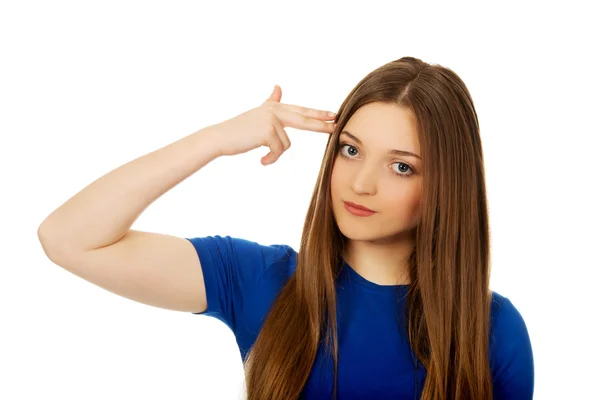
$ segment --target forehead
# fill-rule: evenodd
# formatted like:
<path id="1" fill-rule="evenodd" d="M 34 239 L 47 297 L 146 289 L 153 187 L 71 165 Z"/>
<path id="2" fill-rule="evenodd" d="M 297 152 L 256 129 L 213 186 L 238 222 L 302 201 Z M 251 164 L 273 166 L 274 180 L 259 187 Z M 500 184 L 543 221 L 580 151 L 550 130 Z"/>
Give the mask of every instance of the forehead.
<path id="1" fill-rule="evenodd" d="M 381 146 L 387 149 L 392 148 L 405 150 L 413 152 L 418 152 L 419 148 L 419 142 L 416 119 L 413 112 L 409 109 L 393 104 L 388 104 L 380 102 L 374 102 L 363 106 L 356 111 L 348 121 L 344 128 L 359 138 L 366 145 Z"/>

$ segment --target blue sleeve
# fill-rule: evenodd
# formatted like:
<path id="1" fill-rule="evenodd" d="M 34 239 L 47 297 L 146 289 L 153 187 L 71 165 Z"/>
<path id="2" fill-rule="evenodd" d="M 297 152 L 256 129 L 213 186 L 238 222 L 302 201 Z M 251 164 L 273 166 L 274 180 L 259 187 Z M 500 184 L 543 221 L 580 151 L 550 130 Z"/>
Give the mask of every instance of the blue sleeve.
<path id="1" fill-rule="evenodd" d="M 203 274 L 207 299 L 207 310 L 201 313 L 197 312 L 193 313 L 216 317 L 236 332 L 236 311 L 239 312 L 243 304 L 243 298 L 258 281 L 262 275 L 277 259 L 287 248 L 283 245 L 264 245 L 248 240 L 217 235 L 204 237 L 187 238 L 194 246 L 198 255 Z"/>
<path id="2" fill-rule="evenodd" d="M 534 384 L 534 362 L 531 342 L 526 324 L 521 314 L 509 299 L 505 298 L 495 318 L 493 337 L 493 364 L 492 369 L 494 389 L 494 400 L 533 400 Z"/>

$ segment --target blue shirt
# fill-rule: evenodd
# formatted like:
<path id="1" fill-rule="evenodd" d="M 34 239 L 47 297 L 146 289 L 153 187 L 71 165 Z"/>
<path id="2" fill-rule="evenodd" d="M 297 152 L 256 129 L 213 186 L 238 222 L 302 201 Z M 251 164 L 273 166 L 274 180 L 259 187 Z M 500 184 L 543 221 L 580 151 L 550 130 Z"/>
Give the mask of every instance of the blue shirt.
<path id="1" fill-rule="evenodd" d="M 336 285 L 338 300 L 338 400 L 374 398 L 379 399 L 415 399 L 415 390 L 420 398 L 426 375 L 425 367 L 417 360 L 417 370 L 408 339 L 397 323 L 405 323 L 402 318 L 398 322 L 398 307 L 404 307 L 408 285 L 382 286 L 365 279 L 345 262 Z M 201 314 L 215 317 L 224 322 L 233 331 L 243 360 L 253 344 L 277 294 L 295 270 L 297 252 L 287 244 L 265 245 L 243 239 L 217 236 L 188 239 L 197 251 L 204 277 L 208 309 Z M 521 315 L 509 299 L 492 291 L 490 342 L 489 352 L 495 399 L 533 399 L 534 365 L 531 343 L 526 325 Z M 300 398 L 331 399 L 333 391 L 333 360 L 325 355 L 322 345 Z"/>

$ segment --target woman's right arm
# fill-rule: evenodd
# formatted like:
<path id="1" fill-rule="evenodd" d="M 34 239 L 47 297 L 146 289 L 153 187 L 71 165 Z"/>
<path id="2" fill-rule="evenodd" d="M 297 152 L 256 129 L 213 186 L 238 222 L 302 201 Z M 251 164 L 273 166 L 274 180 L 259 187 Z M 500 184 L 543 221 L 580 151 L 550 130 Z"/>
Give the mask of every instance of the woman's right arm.
<path id="1" fill-rule="evenodd" d="M 38 228 L 38 236 L 44 250 L 50 260 L 74 274 L 118 295 L 143 303 L 167 309 L 190 312 L 203 312 L 207 306 L 204 280 L 198 254 L 192 244 L 186 239 L 168 235 L 130 230 L 131 226 L 143 211 L 163 194 L 219 156 L 240 154 L 261 146 L 268 146 L 272 151 L 262 159 L 264 165 L 272 163 L 291 145 L 283 127 L 290 126 L 295 128 L 329 133 L 333 132 L 333 124 L 325 122 L 334 118 L 323 111 L 279 103 L 282 91 L 277 85 L 270 98 L 258 107 L 226 121 L 204 128 L 162 148 L 138 158 L 108 173 L 87 186 L 49 215 Z"/>
<path id="2" fill-rule="evenodd" d="M 131 226 L 143 211 L 163 194 L 219 156 L 218 142 L 212 127 L 207 127 L 153 152 L 142 156 L 108 173 L 86 187 L 53 212 L 43 221 L 38 230 L 38 237 L 45 252 L 50 260 L 74 274 L 118 295 L 143 303 L 163 308 L 182 311 L 201 312 L 206 309 L 205 287 L 201 268 L 196 251 L 189 241 L 178 237 L 155 233 L 130 230 Z"/>
<path id="3" fill-rule="evenodd" d="M 127 163 L 101 177 L 86 187 L 50 214 L 39 227 L 38 234 L 45 251 L 50 258 L 62 259 L 74 251 L 78 252 L 102 248 L 114 244 L 125 236 L 133 224 L 145 209 L 162 195 L 220 155 L 217 139 L 211 127 L 207 127 L 166 146 Z"/>

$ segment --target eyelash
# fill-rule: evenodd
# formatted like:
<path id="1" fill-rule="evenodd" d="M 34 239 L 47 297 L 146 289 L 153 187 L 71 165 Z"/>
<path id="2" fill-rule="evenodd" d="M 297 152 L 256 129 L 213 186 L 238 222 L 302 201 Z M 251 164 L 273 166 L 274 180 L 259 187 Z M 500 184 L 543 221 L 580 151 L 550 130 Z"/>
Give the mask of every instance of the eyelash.
<path id="1" fill-rule="evenodd" d="M 407 166 L 411 170 L 411 174 L 403 174 L 395 172 L 395 174 L 403 178 L 405 178 L 409 177 L 414 174 L 414 169 L 410 164 L 403 162 L 397 162 L 393 164 L 403 164 Z M 347 159 L 352 159 L 353 157 L 346 156 L 343 152 L 343 147 L 348 146 L 352 147 L 356 149 L 356 147 L 350 144 L 346 143 L 340 143 L 338 146 L 339 154 L 343 157 Z"/>

